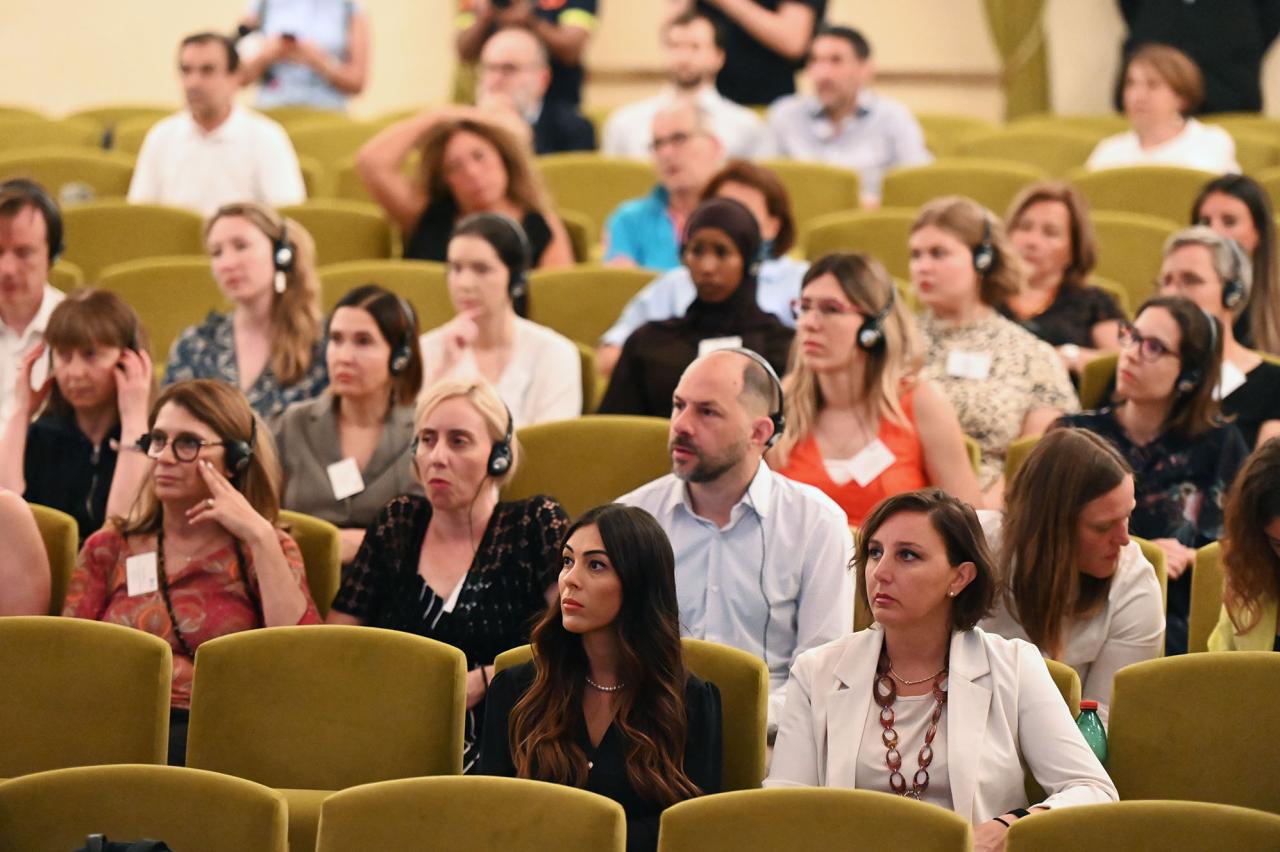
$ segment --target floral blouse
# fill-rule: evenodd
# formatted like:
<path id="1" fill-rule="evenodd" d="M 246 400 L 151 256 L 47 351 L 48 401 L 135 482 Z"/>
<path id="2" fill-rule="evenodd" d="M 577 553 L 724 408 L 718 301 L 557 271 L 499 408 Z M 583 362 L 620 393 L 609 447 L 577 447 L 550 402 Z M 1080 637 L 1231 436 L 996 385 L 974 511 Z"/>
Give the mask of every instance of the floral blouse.
<path id="1" fill-rule="evenodd" d="M 189 708 L 194 661 L 185 654 L 160 590 L 131 596 L 127 592 L 126 560 L 131 556 L 155 550 L 153 536 L 132 544 L 113 526 L 108 526 L 89 537 L 80 553 L 69 584 L 63 615 L 124 625 L 148 632 L 166 640 L 173 650 L 171 705 L 178 708 Z M 166 566 L 170 599 L 183 640 L 192 651 L 209 639 L 263 626 L 258 582 L 249 551 L 230 545 L 192 560 L 174 571 L 174 566 Z M 277 535 L 290 570 L 307 603 L 300 624 L 312 624 L 321 622 L 308 588 L 300 549 L 287 533 L 277 530 Z M 246 572 L 251 591 L 245 589 Z"/>
<path id="2" fill-rule="evenodd" d="M 981 450 L 979 478 L 982 489 L 988 488 L 1001 476 L 1007 447 L 1020 436 L 1025 416 L 1034 409 L 1051 408 L 1068 414 L 1080 408 L 1068 372 L 1051 346 L 1009 320 L 994 312 L 971 324 L 960 326 L 942 322 L 927 311 L 918 321 L 926 352 L 921 378 L 936 382 L 954 406 L 964 433 L 978 442 Z"/>
<path id="3" fill-rule="evenodd" d="M 202 324 L 186 328 L 171 347 L 163 383 L 167 385 L 180 381 L 201 378 L 221 379 L 239 388 L 240 378 L 235 352 L 232 313 L 210 312 Z M 274 374 L 269 360 L 246 394 L 248 401 L 261 417 L 269 419 L 280 413 L 290 404 L 315 397 L 327 387 L 329 382 L 322 337 L 313 344 L 310 368 L 296 383 L 282 387 Z"/>

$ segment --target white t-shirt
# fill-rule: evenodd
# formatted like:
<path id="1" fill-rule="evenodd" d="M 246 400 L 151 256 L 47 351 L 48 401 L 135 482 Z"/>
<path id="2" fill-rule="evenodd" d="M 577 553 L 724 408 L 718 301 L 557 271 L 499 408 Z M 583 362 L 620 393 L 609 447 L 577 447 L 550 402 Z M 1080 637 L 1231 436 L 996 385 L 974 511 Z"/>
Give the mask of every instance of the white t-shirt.
<path id="1" fill-rule="evenodd" d="M 1236 160 L 1234 141 L 1227 131 L 1220 127 L 1203 124 L 1191 117 L 1179 134 L 1161 145 L 1145 149 L 1139 144 L 1137 133 L 1130 131 L 1109 137 L 1099 142 L 1086 163 L 1086 169 L 1093 170 L 1140 165 L 1179 166 L 1220 174 L 1241 172 L 1240 167 Z"/>
<path id="2" fill-rule="evenodd" d="M 766 130 L 763 120 L 755 112 L 725 98 L 712 87 L 705 87 L 696 94 L 695 101 L 709 116 L 712 131 L 723 147 L 727 157 L 753 158 L 764 154 L 767 143 Z M 623 106 L 611 113 L 604 127 L 601 150 L 604 155 L 650 161 L 653 119 L 660 110 L 676 102 L 678 96 L 674 88 L 669 87 L 657 96 Z"/>
<path id="3" fill-rule="evenodd" d="M 206 216 L 230 202 L 253 201 L 274 207 L 305 202 L 305 188 L 295 152 L 284 130 L 275 122 L 255 112 L 236 106 L 221 125 L 206 133 L 186 110 L 159 121 L 147 134 L 137 160 L 128 195 L 128 202 L 162 204 L 185 208 Z"/>
<path id="4" fill-rule="evenodd" d="M 0 320 L 0 426 L 6 422 L 13 411 L 15 387 L 20 370 L 22 358 L 41 341 L 51 313 L 56 305 L 64 299 L 64 294 L 46 283 L 40 306 L 32 320 L 20 335 Z M 40 381 L 47 372 L 37 362 L 35 380 Z"/>

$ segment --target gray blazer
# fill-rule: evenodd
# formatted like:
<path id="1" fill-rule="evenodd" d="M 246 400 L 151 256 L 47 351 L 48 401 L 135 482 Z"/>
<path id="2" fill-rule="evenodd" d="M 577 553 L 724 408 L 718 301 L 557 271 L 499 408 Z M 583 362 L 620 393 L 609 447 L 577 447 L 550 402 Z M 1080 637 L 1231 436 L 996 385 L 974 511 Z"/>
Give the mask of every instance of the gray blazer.
<path id="1" fill-rule="evenodd" d="M 424 493 L 412 476 L 410 446 L 413 436 L 413 405 L 396 406 L 391 409 L 372 457 L 361 473 L 365 486 L 364 490 L 340 501 L 335 499 L 327 471 L 328 466 L 341 460 L 334 396 L 327 392 L 314 399 L 292 404 L 277 420 L 274 430 L 285 478 L 282 503 L 284 508 L 322 518 L 341 528 L 366 528 L 386 503 L 399 495 Z"/>

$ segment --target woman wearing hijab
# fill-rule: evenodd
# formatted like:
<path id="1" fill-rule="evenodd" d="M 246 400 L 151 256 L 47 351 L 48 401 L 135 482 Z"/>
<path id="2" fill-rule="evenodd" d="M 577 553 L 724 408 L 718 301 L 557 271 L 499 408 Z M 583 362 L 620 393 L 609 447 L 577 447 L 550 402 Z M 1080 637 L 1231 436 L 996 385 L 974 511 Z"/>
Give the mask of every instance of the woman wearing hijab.
<path id="1" fill-rule="evenodd" d="M 681 255 L 696 288 L 697 297 L 681 318 L 646 323 L 626 340 L 599 412 L 669 417 L 672 395 L 683 371 L 698 355 L 720 348 L 744 347 L 760 353 L 780 374 L 784 371 L 794 331 L 758 306 L 756 272 L 762 244 L 759 228 L 753 215 L 741 203 L 724 197 L 703 202 L 689 218 L 683 234 Z"/>

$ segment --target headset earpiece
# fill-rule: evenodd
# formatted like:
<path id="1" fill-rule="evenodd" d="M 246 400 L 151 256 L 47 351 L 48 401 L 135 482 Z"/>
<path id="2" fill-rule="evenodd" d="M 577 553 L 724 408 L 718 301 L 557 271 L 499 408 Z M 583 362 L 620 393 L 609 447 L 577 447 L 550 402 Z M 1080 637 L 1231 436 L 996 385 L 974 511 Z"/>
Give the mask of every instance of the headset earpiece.
<path id="1" fill-rule="evenodd" d="M 856 340 L 858 345 L 862 350 L 873 353 L 883 349 L 885 342 L 884 321 L 892 310 L 896 300 L 896 285 L 890 280 L 887 300 L 884 306 L 876 313 L 865 318 L 857 333 Z"/>
<path id="2" fill-rule="evenodd" d="M 287 220 L 282 219 L 279 239 L 273 240 L 273 262 L 275 269 L 274 286 L 276 294 L 280 294 L 285 291 L 287 283 L 287 275 L 293 270 L 296 260 L 296 251 L 288 239 Z"/>
<path id="3" fill-rule="evenodd" d="M 504 405 L 507 415 L 507 426 L 503 438 L 493 444 L 487 462 L 487 475 L 494 478 L 501 477 L 510 470 L 513 456 L 512 445 L 514 434 L 514 428 L 513 417 L 509 408 Z"/>
<path id="4" fill-rule="evenodd" d="M 405 322 L 405 330 L 399 345 L 393 348 L 389 364 L 389 371 L 392 376 L 398 376 L 406 370 L 412 361 L 412 354 L 413 338 L 416 325 L 416 319 L 411 306 L 401 297 L 395 296 Z"/>
<path id="5" fill-rule="evenodd" d="M 1230 311 L 1234 311 L 1248 301 L 1250 290 L 1248 275 L 1248 259 L 1243 249 L 1233 238 L 1223 238 L 1231 252 L 1234 262 L 1233 273 L 1228 280 L 1223 282 L 1222 297 L 1223 307 Z"/>
<path id="6" fill-rule="evenodd" d="M 1183 395 L 1193 392 L 1201 382 L 1203 375 L 1202 369 L 1196 365 L 1182 371 L 1177 378 L 1175 384 L 1176 392 Z M 1201 310 L 1208 324 L 1209 336 L 1209 343 L 1206 357 L 1211 361 L 1218 347 L 1218 329 L 1216 319 L 1206 311 Z"/>
<path id="7" fill-rule="evenodd" d="M 973 265 L 976 271 L 985 275 L 994 265 L 996 254 L 992 234 L 991 217 L 989 213 L 983 210 L 983 232 L 981 242 L 973 251 Z"/>
<path id="8" fill-rule="evenodd" d="M 252 415 L 250 435 L 248 441 L 238 440 L 224 442 L 225 464 L 232 474 L 231 479 L 234 481 L 239 479 L 249 466 L 253 458 L 256 441 L 257 417 Z"/>
<path id="9" fill-rule="evenodd" d="M 745 356 L 761 367 L 769 377 L 776 392 L 776 407 L 767 415 L 773 426 L 773 431 L 770 437 L 765 442 L 766 449 L 771 448 L 780 438 L 785 428 L 785 399 L 781 380 L 773 366 L 762 356 L 753 350 L 742 347 L 729 347 L 719 351 L 729 351 Z"/>

